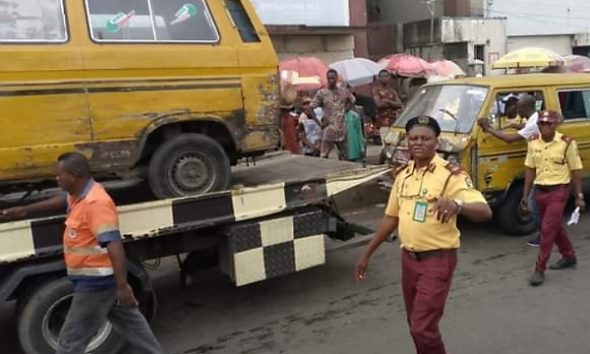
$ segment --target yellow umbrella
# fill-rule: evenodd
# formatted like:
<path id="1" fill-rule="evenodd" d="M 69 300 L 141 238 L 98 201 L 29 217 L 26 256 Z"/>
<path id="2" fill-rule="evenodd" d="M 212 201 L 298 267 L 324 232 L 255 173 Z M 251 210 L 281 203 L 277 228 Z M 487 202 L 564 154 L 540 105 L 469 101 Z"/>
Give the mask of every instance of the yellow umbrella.
<path id="1" fill-rule="evenodd" d="M 548 49 L 535 47 L 525 47 L 508 53 L 493 64 L 493 69 L 505 69 L 514 68 L 535 67 L 558 66 L 564 65 L 565 59 L 558 54 Z"/>

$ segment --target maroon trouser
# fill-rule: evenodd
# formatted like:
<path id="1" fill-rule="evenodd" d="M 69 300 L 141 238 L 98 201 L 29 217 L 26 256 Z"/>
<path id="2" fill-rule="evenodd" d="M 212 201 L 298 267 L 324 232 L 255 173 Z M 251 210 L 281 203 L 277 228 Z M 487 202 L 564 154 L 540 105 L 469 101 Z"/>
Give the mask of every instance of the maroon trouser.
<path id="1" fill-rule="evenodd" d="M 550 191 L 542 191 L 537 186 L 535 194 L 537 206 L 542 221 L 541 228 L 541 241 L 539 253 L 536 265 L 536 271 L 543 272 L 546 270 L 546 266 L 551 254 L 552 249 L 554 242 L 557 246 L 559 251 L 564 258 L 570 259 L 576 256 L 575 255 L 572 244 L 568 237 L 562 221 L 564 211 L 569 195 L 569 189 L 567 185 L 561 185 Z"/>
<path id="2" fill-rule="evenodd" d="M 439 322 L 442 317 L 453 274 L 457 261 L 456 253 L 449 253 L 418 260 L 414 259 L 406 252 L 402 250 L 402 286 L 408 322 L 417 354 L 447 354 L 439 330 Z"/>

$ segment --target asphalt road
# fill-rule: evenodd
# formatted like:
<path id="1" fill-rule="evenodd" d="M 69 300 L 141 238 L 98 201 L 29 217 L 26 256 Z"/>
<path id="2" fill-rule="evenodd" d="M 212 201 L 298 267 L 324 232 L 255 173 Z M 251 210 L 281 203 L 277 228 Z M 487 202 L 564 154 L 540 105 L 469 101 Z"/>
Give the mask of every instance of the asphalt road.
<path id="1" fill-rule="evenodd" d="M 179 284 L 173 261 L 164 260 L 160 268 L 153 272 L 159 298 L 159 314 L 152 324 L 167 353 L 182 354 L 252 354 L 281 353 L 298 354 L 413 353 L 413 348 L 407 329 L 400 287 L 399 252 L 397 243 L 386 243 L 377 253 L 372 261 L 368 280 L 361 284 L 354 283 L 352 275 L 353 267 L 363 242 L 344 244 L 331 242 L 327 265 L 300 273 L 236 289 L 225 277 L 212 272 L 201 275 L 193 288 L 183 289 Z M 526 246 L 524 238 L 511 238 L 504 236 L 492 225 L 464 225 L 463 245 L 445 316 L 441 326 L 449 353 L 482 354 L 501 353 L 519 354 L 590 353 L 590 338 L 586 331 L 590 323 L 590 276 L 590 214 L 582 215 L 581 224 L 569 229 L 578 253 L 579 266 L 576 270 L 548 271 L 546 284 L 539 288 L 530 288 L 526 280 L 532 270 L 537 249 Z M 20 354 L 14 332 L 13 306 L 9 305 L 0 309 L 1 353 Z M 382 212 L 382 205 L 357 210 L 351 217 L 368 225 L 375 225 Z"/>

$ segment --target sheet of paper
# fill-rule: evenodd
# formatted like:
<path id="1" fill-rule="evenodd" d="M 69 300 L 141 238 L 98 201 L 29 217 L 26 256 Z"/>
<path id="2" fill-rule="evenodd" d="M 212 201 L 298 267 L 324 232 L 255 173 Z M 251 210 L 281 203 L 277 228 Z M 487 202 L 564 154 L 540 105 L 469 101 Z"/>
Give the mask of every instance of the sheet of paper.
<path id="1" fill-rule="evenodd" d="M 574 211 L 570 217 L 569 221 L 567 223 L 568 226 L 574 225 L 578 223 L 579 222 L 580 214 L 580 209 L 578 206 Z"/>

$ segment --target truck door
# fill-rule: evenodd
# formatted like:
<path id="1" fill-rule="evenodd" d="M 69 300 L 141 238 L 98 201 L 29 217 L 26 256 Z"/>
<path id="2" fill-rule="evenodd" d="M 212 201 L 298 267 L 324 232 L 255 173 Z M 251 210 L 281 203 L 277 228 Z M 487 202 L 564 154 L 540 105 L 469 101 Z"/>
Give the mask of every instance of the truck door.
<path id="1" fill-rule="evenodd" d="M 477 140 L 477 183 L 478 189 L 485 192 L 490 191 L 505 190 L 515 178 L 523 175 L 524 171 L 524 160 L 527 150 L 527 142 L 523 140 L 511 143 L 507 143 L 489 134 L 480 131 Z M 518 130 L 505 125 L 505 107 L 502 100 L 509 95 L 519 95 L 523 93 L 533 94 L 537 101 L 537 110 L 544 109 L 545 105 L 544 93 L 540 90 L 529 90 L 522 88 L 516 88 L 509 91 L 495 91 L 493 100 L 490 104 L 488 111 L 488 117 L 494 116 L 493 122 L 495 128 L 500 129 L 509 134 L 516 134 Z"/>

